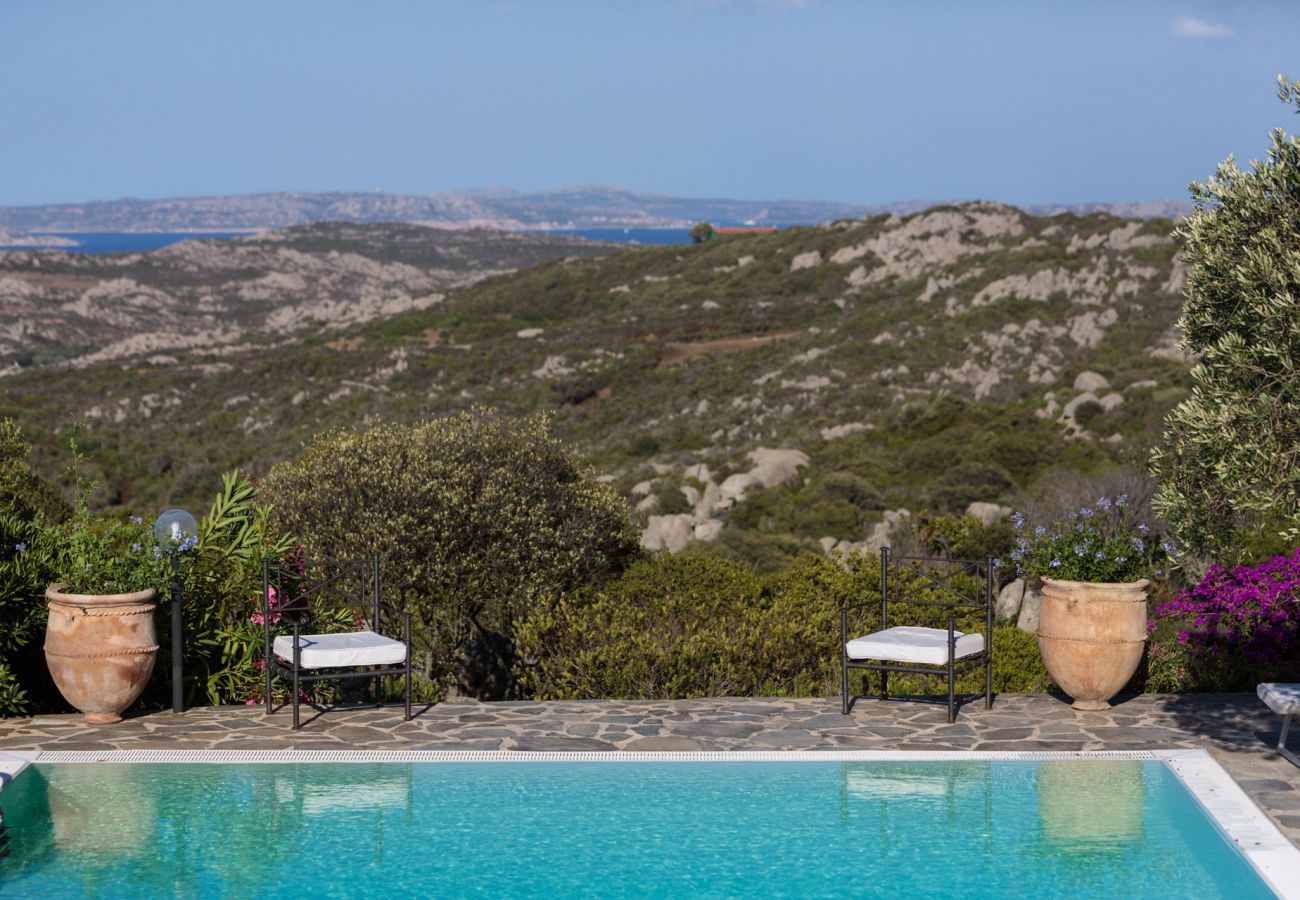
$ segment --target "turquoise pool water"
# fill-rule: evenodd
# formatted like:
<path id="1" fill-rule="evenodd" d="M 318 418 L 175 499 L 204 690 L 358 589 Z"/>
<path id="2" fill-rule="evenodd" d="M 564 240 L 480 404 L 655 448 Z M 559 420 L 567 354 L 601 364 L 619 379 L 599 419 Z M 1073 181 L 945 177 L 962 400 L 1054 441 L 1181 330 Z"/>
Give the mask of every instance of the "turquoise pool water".
<path id="1" fill-rule="evenodd" d="M 1037 761 L 814 762 L 63 764 L 29 766 L 0 795 L 8 831 L 8 846 L 0 857 L 0 895 L 8 897 L 256 897 L 748 896 L 1049 897 L 1266 897 L 1273 896 L 1161 761 Z"/>

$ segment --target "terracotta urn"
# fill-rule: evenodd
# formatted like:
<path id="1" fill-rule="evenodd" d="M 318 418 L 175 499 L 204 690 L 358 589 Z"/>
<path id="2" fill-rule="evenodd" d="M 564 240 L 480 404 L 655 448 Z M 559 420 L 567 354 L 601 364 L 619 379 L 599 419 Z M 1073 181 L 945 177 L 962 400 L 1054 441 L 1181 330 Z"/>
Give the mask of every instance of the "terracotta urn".
<path id="1" fill-rule="evenodd" d="M 61 591 L 63 584 L 54 584 L 46 590 L 49 614 L 44 649 L 48 667 L 56 685 L 69 704 L 85 714 L 86 721 L 99 725 L 121 721 L 121 713 L 137 700 L 143 691 L 153 670 L 158 649 L 154 618 L 156 592 L 152 588 L 134 593 L 106 595 L 69 594 Z"/>
<path id="2" fill-rule="evenodd" d="M 1044 578 L 1037 638 L 1044 664 L 1056 684 L 1072 698 L 1074 709 L 1092 711 L 1109 709 L 1109 700 L 1131 679 L 1141 660 L 1147 638 L 1146 578 L 1128 583 L 1093 583 L 1066 581 Z"/>

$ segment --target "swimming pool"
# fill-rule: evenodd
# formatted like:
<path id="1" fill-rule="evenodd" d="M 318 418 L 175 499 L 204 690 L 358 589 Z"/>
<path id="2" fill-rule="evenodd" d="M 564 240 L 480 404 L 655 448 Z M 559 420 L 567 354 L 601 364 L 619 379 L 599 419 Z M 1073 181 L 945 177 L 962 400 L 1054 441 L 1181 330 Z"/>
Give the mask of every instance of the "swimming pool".
<path id="1" fill-rule="evenodd" d="M 1300 854 L 1273 830 L 1280 847 L 1238 805 L 1222 813 L 1255 860 L 1240 852 L 1204 807 L 1231 801 L 1233 785 L 1207 755 L 1185 752 L 1082 758 L 1073 754 L 883 753 L 724 754 L 290 753 L 249 755 L 165 753 L 39 754 L 0 793 L 8 844 L 0 861 L 0 895 L 49 897 L 167 895 L 192 897 L 298 895 L 314 897 L 471 896 L 805 896 L 898 894 L 910 897 L 1273 897 L 1259 870 L 1285 895 Z"/>

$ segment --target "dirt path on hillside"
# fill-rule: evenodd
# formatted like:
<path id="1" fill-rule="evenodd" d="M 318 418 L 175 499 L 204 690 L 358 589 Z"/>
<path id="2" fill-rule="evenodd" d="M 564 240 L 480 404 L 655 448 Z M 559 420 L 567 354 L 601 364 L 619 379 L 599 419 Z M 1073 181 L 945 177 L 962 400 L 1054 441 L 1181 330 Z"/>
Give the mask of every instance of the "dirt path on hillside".
<path id="1" fill-rule="evenodd" d="M 731 352 L 749 349 L 775 341 L 792 338 L 800 334 L 802 330 L 791 330 L 761 335 L 754 335 L 693 342 L 667 342 L 663 344 L 655 370 L 659 371 L 688 361 L 711 352 Z"/>

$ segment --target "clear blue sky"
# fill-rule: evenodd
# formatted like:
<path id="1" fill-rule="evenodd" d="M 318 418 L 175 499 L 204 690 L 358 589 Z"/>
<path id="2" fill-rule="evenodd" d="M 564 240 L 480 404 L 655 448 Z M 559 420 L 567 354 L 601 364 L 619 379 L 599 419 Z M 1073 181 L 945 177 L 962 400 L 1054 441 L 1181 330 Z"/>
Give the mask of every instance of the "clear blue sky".
<path id="1" fill-rule="evenodd" d="M 0 0 L 0 205 L 291 190 L 385 190 L 416 193 L 496 185 L 532 190 L 592 183 L 689 196 L 818 199 L 861 203 L 980 197 L 1020 203 L 1183 198 L 1187 181 L 1205 177 L 1231 151 L 1244 161 L 1264 154 L 1269 128 L 1300 124 L 1275 98 L 1272 80 L 1281 70 L 1300 79 L 1300 2 L 835 2 L 831 0 L 611 0 L 531 2 L 77 2 Z"/>

